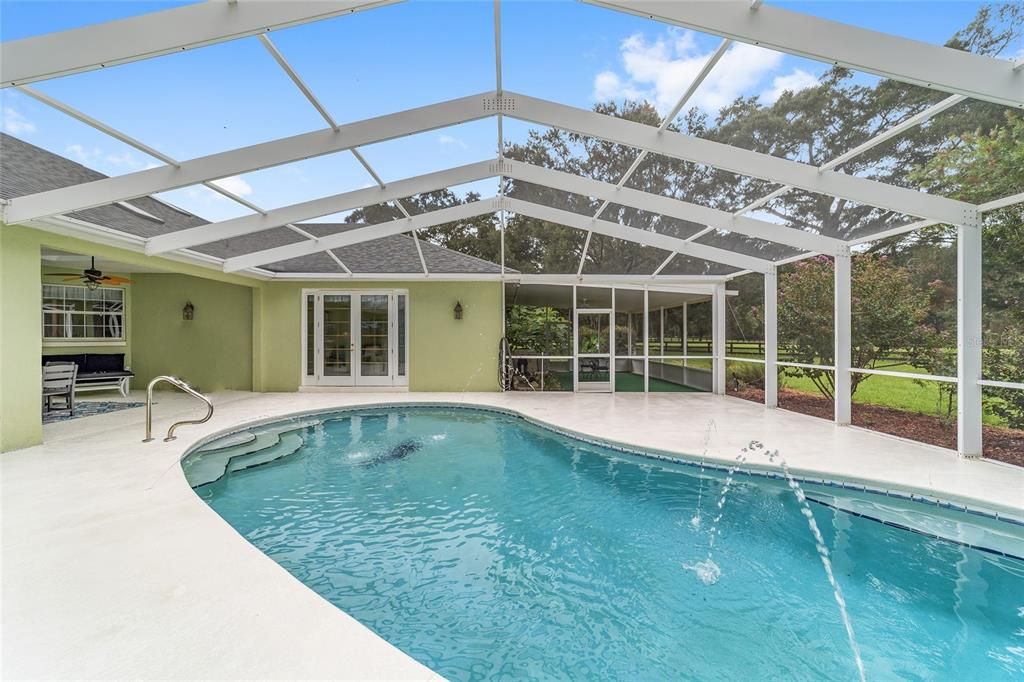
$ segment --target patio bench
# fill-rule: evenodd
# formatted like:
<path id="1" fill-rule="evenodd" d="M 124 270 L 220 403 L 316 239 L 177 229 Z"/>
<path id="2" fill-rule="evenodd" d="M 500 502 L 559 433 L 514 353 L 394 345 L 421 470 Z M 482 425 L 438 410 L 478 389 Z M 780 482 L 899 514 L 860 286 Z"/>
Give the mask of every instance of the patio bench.
<path id="1" fill-rule="evenodd" d="M 123 397 L 127 397 L 130 380 L 135 374 L 124 367 L 124 353 L 84 353 L 80 354 L 42 355 L 42 363 L 59 362 L 72 362 L 77 365 L 77 374 L 74 388 L 76 393 L 83 391 L 117 389 Z"/>

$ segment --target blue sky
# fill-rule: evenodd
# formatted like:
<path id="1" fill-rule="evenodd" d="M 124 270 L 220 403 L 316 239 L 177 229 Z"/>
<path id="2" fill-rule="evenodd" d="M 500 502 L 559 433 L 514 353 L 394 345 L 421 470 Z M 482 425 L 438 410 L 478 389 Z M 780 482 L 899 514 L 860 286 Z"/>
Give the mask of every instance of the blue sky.
<path id="1" fill-rule="evenodd" d="M 172 156 L 185 159 L 324 127 L 323 121 L 254 37 L 150 60 L 39 83 L 35 87 Z M 484 91 L 495 87 L 491 2 L 412 0 L 404 3 L 272 33 L 271 38 L 336 119 L 342 123 Z M 570 1 L 529 2 L 509 0 L 502 5 L 504 88 L 583 107 L 605 98 L 646 97 L 666 110 L 720 40 L 631 16 Z M 10 89 L 2 91 L 3 125 L 7 132 L 113 176 L 154 164 L 153 159 Z M 779 6 L 939 44 L 975 16 L 979 2 L 786 2 Z M 496 146 L 496 126 L 492 119 L 366 147 L 362 151 L 386 181 L 492 157 Z M 826 69 L 823 64 L 739 45 L 725 57 L 692 102 L 711 111 L 740 94 L 773 98 L 782 90 L 809 86 Z M 367 186 L 372 180 L 349 153 L 341 153 L 226 180 L 226 186 L 267 208 Z M 183 3 L 3 1 L 0 35 L 6 41 L 172 7 Z M 212 220 L 245 214 L 247 210 L 202 187 L 167 192 L 166 199 Z M 528 125 L 506 121 L 505 139 L 524 140 Z M 484 195 L 495 192 L 494 182 L 472 186 Z"/>

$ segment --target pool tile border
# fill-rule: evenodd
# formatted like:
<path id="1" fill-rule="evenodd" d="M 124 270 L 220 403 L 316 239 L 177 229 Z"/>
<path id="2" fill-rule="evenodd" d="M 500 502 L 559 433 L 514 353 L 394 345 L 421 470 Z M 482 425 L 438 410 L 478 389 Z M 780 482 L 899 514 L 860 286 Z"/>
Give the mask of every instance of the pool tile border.
<path id="1" fill-rule="evenodd" d="M 406 402 L 382 402 L 307 410 L 284 415 L 258 419 L 207 435 L 189 446 L 181 455 L 182 460 L 206 444 L 234 433 L 269 423 L 297 420 L 316 415 L 374 410 L 398 410 L 411 407 L 440 407 L 451 409 L 491 413 L 516 418 L 571 439 L 636 457 L 656 460 L 683 466 L 755 477 L 784 481 L 786 477 L 780 472 L 772 469 L 747 466 L 733 467 L 723 462 L 699 459 L 695 456 L 652 448 L 645 449 L 612 440 L 599 439 L 577 431 L 557 426 L 509 408 L 440 401 L 410 401 Z M 800 482 L 871 494 L 938 507 L 952 511 L 965 513 L 1024 528 L 1024 519 L 979 507 L 947 501 L 940 498 L 893 489 L 876 487 L 837 479 L 821 478 L 792 473 L 793 480 Z M 995 550 L 986 550 L 1012 558 L 1021 558 Z"/>

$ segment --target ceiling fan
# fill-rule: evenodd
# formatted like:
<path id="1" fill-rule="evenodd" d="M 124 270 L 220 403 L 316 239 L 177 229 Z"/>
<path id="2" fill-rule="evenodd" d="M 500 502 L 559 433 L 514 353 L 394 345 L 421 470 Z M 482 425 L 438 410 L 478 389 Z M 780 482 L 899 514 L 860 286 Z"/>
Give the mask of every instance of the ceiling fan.
<path id="1" fill-rule="evenodd" d="M 81 280 L 89 289 L 95 289 L 101 285 L 106 284 L 114 285 L 121 284 L 131 284 L 133 280 L 117 276 L 105 275 L 95 267 L 95 257 L 91 257 L 91 266 L 80 273 L 47 273 L 51 276 L 65 276 L 64 281 L 71 281 L 77 279 Z"/>

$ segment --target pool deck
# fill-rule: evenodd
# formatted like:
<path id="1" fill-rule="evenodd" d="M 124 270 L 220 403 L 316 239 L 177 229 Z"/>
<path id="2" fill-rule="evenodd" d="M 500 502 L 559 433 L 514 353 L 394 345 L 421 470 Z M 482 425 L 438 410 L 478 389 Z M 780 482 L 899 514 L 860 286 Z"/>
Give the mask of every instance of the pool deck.
<path id="1" fill-rule="evenodd" d="M 781 410 L 769 410 L 735 398 L 698 393 L 626 394 L 533 394 L 317 393 L 263 394 L 228 392 L 213 395 L 217 413 L 206 425 L 181 427 L 177 441 L 142 444 L 143 410 L 138 408 L 45 426 L 44 445 L 0 455 L 0 495 L 2 499 L 2 649 L 2 678 L 154 678 L 175 679 L 302 678 L 427 680 L 440 678 L 319 597 L 247 542 L 191 492 L 177 463 L 196 440 L 249 422 L 302 411 L 387 402 L 443 402 L 506 408 L 560 428 L 647 448 L 691 454 L 707 450 L 707 458 L 730 462 L 752 438 L 779 449 L 793 469 L 808 477 L 850 479 L 877 487 L 931 495 L 1024 518 L 1024 469 L 986 460 L 962 461 L 954 453 Z M 165 393 L 155 408 L 154 433 L 163 433 L 173 420 L 202 411 L 187 395 Z"/>

